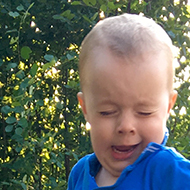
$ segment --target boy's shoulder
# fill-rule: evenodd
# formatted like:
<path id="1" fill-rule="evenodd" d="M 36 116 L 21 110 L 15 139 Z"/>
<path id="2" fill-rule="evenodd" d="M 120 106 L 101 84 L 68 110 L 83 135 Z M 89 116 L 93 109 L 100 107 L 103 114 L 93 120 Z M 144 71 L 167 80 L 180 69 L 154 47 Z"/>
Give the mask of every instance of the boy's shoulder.
<path id="1" fill-rule="evenodd" d="M 160 160 L 158 161 L 165 163 L 163 162 L 168 162 L 172 164 L 173 163 L 185 163 L 190 164 L 190 161 L 188 160 L 182 155 L 178 152 L 177 152 L 175 148 L 171 147 L 163 146 L 161 146 L 161 150 L 159 151 L 158 152 L 155 157 L 156 160 Z"/>
<path id="2" fill-rule="evenodd" d="M 149 162 L 149 166 L 150 172 L 154 178 L 158 183 L 156 184 L 162 184 L 163 189 L 179 189 L 183 186 L 183 189 L 190 189 L 190 161 L 185 158 L 184 156 L 177 152 L 174 148 L 170 147 L 162 146 L 160 150 L 152 158 Z M 168 179 L 166 180 L 163 179 Z"/>
<path id="3" fill-rule="evenodd" d="M 89 154 L 81 158 L 73 167 L 71 172 L 74 173 L 80 173 L 86 168 L 85 164 L 86 165 L 88 161 L 89 163 L 89 159 L 94 156 L 94 153 L 90 154 Z"/>
<path id="4" fill-rule="evenodd" d="M 75 164 L 70 173 L 68 186 L 68 190 L 72 189 L 72 190 L 76 188 L 77 186 L 77 189 L 84 189 L 82 188 L 85 182 L 86 186 L 89 182 L 89 174 L 90 172 L 92 176 L 96 174 L 91 173 L 94 171 L 92 170 L 91 172 L 90 169 L 91 167 L 95 168 L 95 170 L 96 172 L 100 164 L 99 163 L 94 153 L 90 154 L 89 154 L 83 157 Z"/>
<path id="5" fill-rule="evenodd" d="M 175 148 L 156 144 L 157 143 L 153 143 L 152 142 L 153 146 L 158 147 L 158 151 L 155 151 L 155 153 L 149 160 L 151 166 L 153 167 L 153 164 L 156 167 L 161 167 L 160 169 L 168 168 L 169 167 L 177 168 L 177 167 L 181 168 L 181 167 L 185 169 L 187 166 L 190 171 L 190 161 L 187 159 L 182 155 L 178 152 L 177 152 Z"/>

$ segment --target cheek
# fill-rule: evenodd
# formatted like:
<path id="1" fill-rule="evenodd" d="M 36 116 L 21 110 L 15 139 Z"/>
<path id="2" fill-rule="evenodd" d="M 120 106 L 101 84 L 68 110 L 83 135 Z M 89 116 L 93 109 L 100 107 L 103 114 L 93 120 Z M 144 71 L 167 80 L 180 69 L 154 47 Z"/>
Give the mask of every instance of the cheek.
<path id="1" fill-rule="evenodd" d="M 160 143 L 158 144 L 162 143 L 164 136 L 165 132 L 165 128 L 166 126 L 164 121 L 162 120 L 164 119 L 159 119 L 159 117 L 157 118 L 153 118 L 149 120 L 147 120 L 141 123 L 143 126 L 139 131 L 140 135 L 144 140 L 147 144 L 151 142 Z"/>
<path id="2" fill-rule="evenodd" d="M 112 140 L 113 133 L 114 135 L 113 128 L 110 122 L 106 122 L 101 120 L 102 119 L 97 119 L 97 120 L 93 122 L 92 120 L 91 123 L 91 128 L 90 132 L 92 144 L 101 144 L 101 146 L 106 143 L 110 141 L 111 138 Z"/>

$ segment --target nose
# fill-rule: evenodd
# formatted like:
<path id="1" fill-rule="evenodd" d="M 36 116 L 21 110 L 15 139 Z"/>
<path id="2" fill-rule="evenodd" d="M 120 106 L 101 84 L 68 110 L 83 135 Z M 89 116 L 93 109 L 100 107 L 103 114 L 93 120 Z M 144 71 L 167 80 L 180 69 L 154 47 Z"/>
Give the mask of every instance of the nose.
<path id="1" fill-rule="evenodd" d="M 134 116 L 132 116 L 129 114 L 122 114 L 122 115 L 118 121 L 116 129 L 117 133 L 120 134 L 134 135 L 136 134 L 135 121 L 133 117 Z"/>

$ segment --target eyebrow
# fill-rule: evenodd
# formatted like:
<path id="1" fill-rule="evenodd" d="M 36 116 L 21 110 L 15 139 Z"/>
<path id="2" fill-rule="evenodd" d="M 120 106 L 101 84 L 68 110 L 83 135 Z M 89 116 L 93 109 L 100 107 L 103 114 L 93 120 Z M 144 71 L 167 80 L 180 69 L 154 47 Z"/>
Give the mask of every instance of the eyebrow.
<path id="1" fill-rule="evenodd" d="M 145 107 L 150 106 L 148 107 L 152 106 L 150 107 L 155 106 L 155 101 L 151 101 L 150 99 L 150 101 L 144 100 L 143 101 L 139 101 L 136 105 L 138 107 Z"/>

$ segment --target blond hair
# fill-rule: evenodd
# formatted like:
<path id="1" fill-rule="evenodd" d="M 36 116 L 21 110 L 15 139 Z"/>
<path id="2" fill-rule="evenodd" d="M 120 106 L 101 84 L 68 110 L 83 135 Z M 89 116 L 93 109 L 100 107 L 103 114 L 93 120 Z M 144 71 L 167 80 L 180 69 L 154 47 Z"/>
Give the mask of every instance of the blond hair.
<path id="1" fill-rule="evenodd" d="M 172 67 L 170 83 L 174 84 L 173 83 L 173 70 L 172 63 L 174 58 L 172 48 L 173 47 L 172 42 L 170 38 L 164 30 L 153 20 L 139 15 L 131 14 L 125 14 L 121 15 L 107 18 L 97 23 L 91 31 L 85 38 L 82 43 L 79 58 L 79 68 L 81 84 L 82 87 L 85 80 L 84 66 L 88 63 L 90 64 L 90 58 L 94 50 L 98 48 L 107 48 L 115 55 L 120 57 L 124 57 L 128 59 L 131 59 L 138 56 L 143 56 L 143 54 L 156 54 L 160 52 L 160 51 L 164 51 L 168 60 L 170 71 Z"/>

